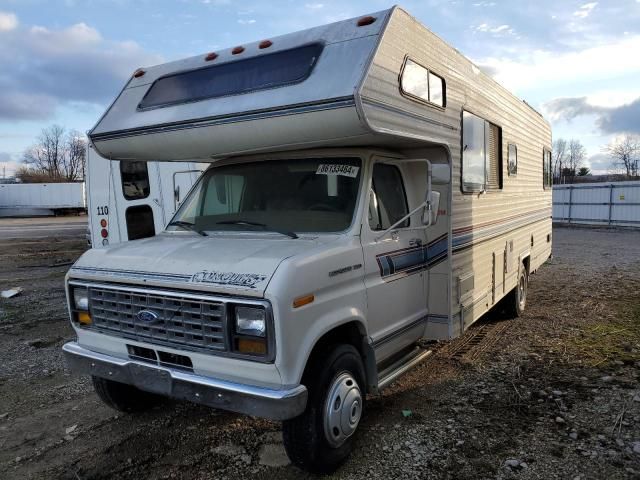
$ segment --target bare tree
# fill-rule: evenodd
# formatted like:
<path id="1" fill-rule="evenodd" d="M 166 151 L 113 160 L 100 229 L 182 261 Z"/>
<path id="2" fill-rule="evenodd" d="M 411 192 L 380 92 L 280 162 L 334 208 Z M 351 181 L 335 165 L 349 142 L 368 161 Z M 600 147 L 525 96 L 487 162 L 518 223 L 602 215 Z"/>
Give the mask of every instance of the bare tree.
<path id="1" fill-rule="evenodd" d="M 614 166 L 622 169 L 626 174 L 627 178 L 638 178 L 640 163 L 640 140 L 637 136 L 626 134 L 622 138 L 612 141 L 605 149 L 613 161 Z"/>
<path id="2" fill-rule="evenodd" d="M 64 128 L 58 125 L 54 125 L 44 129 L 38 137 L 37 142 L 26 150 L 23 155 L 23 162 L 28 168 L 21 170 L 22 178 L 43 179 L 50 182 L 63 181 L 75 181 L 84 179 L 86 157 L 86 142 L 83 135 L 76 131 L 67 132 Z"/>
<path id="3" fill-rule="evenodd" d="M 566 156 L 566 168 L 563 169 L 563 174 L 566 176 L 569 183 L 574 183 L 575 176 L 580 168 L 583 164 L 586 157 L 586 149 L 578 139 L 571 139 L 568 145 L 568 148 Z"/>
<path id="4" fill-rule="evenodd" d="M 555 184 L 562 184 L 562 174 L 563 164 L 566 164 L 566 157 L 567 143 L 565 139 L 559 138 L 553 142 L 552 165 L 552 170 Z"/>

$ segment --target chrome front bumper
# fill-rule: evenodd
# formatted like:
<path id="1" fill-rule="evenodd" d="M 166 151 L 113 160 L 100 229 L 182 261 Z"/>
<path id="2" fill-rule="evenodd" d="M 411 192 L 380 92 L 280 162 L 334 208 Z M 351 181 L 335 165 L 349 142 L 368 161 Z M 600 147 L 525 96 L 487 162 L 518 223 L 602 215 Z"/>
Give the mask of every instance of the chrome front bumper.
<path id="1" fill-rule="evenodd" d="M 87 374 L 135 386 L 142 390 L 226 410 L 274 420 L 284 420 L 296 417 L 305 411 L 307 399 L 307 389 L 302 385 L 283 390 L 258 387 L 211 378 L 175 369 L 153 365 L 130 359 L 122 359 L 92 351 L 82 347 L 75 342 L 69 342 L 62 347 L 69 366 L 75 372 Z"/>

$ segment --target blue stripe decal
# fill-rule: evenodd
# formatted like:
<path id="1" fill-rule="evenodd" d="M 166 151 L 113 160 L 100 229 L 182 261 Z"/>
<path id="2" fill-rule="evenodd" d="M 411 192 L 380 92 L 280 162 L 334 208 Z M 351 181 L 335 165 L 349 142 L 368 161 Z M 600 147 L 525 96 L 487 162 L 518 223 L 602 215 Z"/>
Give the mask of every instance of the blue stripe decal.
<path id="1" fill-rule="evenodd" d="M 445 235 L 424 246 L 413 247 L 393 251 L 378 255 L 377 258 L 382 278 L 385 278 L 397 275 L 406 275 L 418 272 L 426 268 L 430 268 L 448 257 L 448 236 Z"/>

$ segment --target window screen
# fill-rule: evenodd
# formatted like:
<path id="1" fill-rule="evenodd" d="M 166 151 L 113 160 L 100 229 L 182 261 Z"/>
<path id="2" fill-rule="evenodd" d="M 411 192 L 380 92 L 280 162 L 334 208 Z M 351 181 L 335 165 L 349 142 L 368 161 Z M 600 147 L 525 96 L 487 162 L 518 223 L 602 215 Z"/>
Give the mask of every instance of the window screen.
<path id="1" fill-rule="evenodd" d="M 401 174 L 397 166 L 379 163 L 374 166 L 372 181 L 373 193 L 370 199 L 369 224 L 372 230 L 385 230 L 398 221 L 404 216 L 408 214 L 408 207 L 403 183 Z M 398 228 L 409 227 L 409 219 L 406 219 Z"/>
<path id="2" fill-rule="evenodd" d="M 513 144 L 508 144 L 508 175 L 513 176 L 517 174 L 517 147 Z"/>
<path id="3" fill-rule="evenodd" d="M 502 188 L 502 170 L 501 153 L 502 147 L 501 128 L 469 112 L 463 112 L 463 141 L 462 164 L 462 191 L 467 192 L 480 192 L 486 190 L 497 190 Z"/>
<path id="4" fill-rule="evenodd" d="M 401 78 L 401 90 L 408 95 L 444 108 L 445 100 L 445 87 L 443 78 L 431 72 L 426 68 L 407 58 L 404 66 Z"/>
<path id="5" fill-rule="evenodd" d="M 136 200 L 145 198 L 149 196 L 150 191 L 149 176 L 146 162 L 139 162 L 121 161 L 120 164 L 121 179 L 124 198 L 130 200 Z"/>
<path id="6" fill-rule="evenodd" d="M 139 105 L 140 109 L 166 106 L 212 98 L 243 93 L 301 82 L 309 76 L 323 48 L 321 44 L 313 44 L 293 49 L 254 57 L 246 59 L 165 76 L 155 81 Z"/>
<path id="7" fill-rule="evenodd" d="M 155 236 L 155 230 L 153 212 L 150 206 L 146 205 L 139 205 L 137 206 L 129 207 L 125 213 L 128 235 L 128 239 L 133 240 Z"/>

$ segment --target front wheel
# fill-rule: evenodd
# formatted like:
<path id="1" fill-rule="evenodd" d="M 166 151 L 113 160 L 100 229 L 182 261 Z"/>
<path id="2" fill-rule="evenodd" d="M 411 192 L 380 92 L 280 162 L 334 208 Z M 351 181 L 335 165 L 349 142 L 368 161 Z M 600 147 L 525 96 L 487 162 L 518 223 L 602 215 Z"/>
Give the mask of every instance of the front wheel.
<path id="1" fill-rule="evenodd" d="M 98 377 L 92 376 L 93 385 L 98 396 L 105 404 L 114 409 L 127 413 L 133 413 L 142 412 L 150 409 L 162 402 L 165 397 L 151 393 L 143 391 L 133 386 Z"/>
<path id="2" fill-rule="evenodd" d="M 303 380 L 309 391 L 307 406 L 303 414 L 293 419 L 283 422 L 283 436 L 285 449 L 292 463 L 310 472 L 323 474 L 332 473 L 346 460 L 352 451 L 354 436 L 363 413 L 365 401 L 365 375 L 362 360 L 358 351 L 352 345 L 340 345 L 332 348 L 324 355 L 316 355 L 305 373 Z"/>

